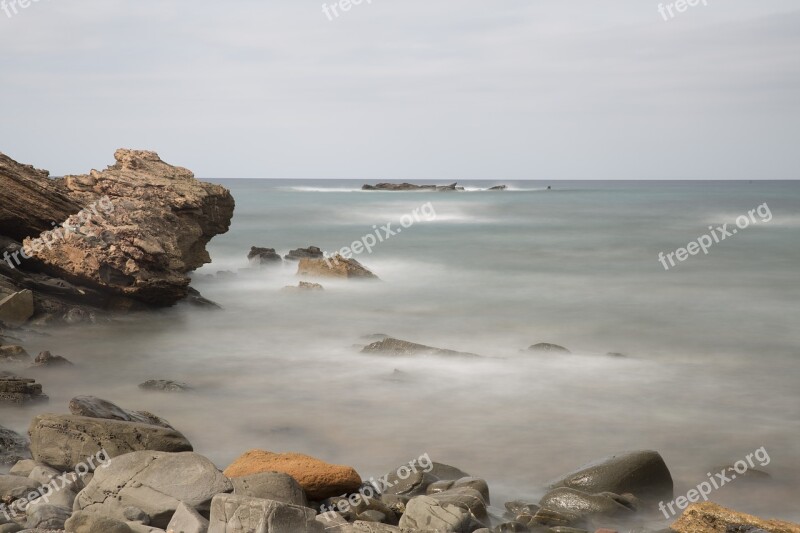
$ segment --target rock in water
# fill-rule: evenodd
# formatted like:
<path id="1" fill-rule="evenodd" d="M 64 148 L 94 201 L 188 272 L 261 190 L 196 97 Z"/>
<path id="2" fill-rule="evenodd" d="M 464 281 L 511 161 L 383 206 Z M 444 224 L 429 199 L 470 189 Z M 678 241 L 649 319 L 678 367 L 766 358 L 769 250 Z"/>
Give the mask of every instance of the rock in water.
<path id="1" fill-rule="evenodd" d="M 92 479 L 78 495 L 75 501 L 75 510 L 97 513 L 117 519 L 124 519 L 126 508 L 132 506 L 142 510 L 151 519 L 150 526 L 165 528 L 182 502 L 202 513 L 209 511 L 212 498 L 217 494 L 230 492 L 233 488 L 229 480 L 206 458 L 194 453 L 170 453 L 147 451 L 140 451 L 117 457 L 104 468 L 99 468 Z"/>
<path id="2" fill-rule="evenodd" d="M 800 524 L 776 520 L 766 520 L 750 515 L 730 510 L 711 502 L 704 502 L 690 505 L 675 523 L 669 528 L 678 533 L 720 533 L 756 531 L 760 530 L 772 533 L 800 533 Z"/>
<path id="3" fill-rule="evenodd" d="M 648 502 L 669 501 L 673 499 L 673 482 L 670 472 L 660 454 L 654 451 L 636 451 L 608 457 L 589 464 L 551 484 L 551 489 L 565 487 L 591 494 L 606 492 L 617 494 L 629 493 Z"/>
<path id="4" fill-rule="evenodd" d="M 307 248 L 300 248 L 290 251 L 285 257 L 285 259 L 290 260 L 299 260 L 303 258 L 319 258 L 323 257 L 323 253 L 321 249 L 315 246 L 311 246 Z"/>
<path id="5" fill-rule="evenodd" d="M 561 346 L 555 344 L 547 343 L 539 343 L 529 347 L 528 350 L 536 352 L 557 353 L 570 354 L 571 352 L 567 349 Z"/>
<path id="6" fill-rule="evenodd" d="M 49 400 L 48 396 L 42 393 L 42 385 L 35 383 L 34 379 L 18 377 L 3 371 L 0 375 L 0 403 L 5 403 L 24 404 L 36 402 L 45 402 Z"/>
<path id="7" fill-rule="evenodd" d="M 148 390 L 170 392 L 183 392 L 191 390 L 193 388 L 185 383 L 168 380 L 149 380 L 140 384 L 139 389 Z"/>
<path id="8" fill-rule="evenodd" d="M 37 367 L 49 367 L 70 366 L 74 365 L 70 361 L 62 356 L 54 356 L 48 351 L 43 351 L 36 357 L 32 366 Z"/>
<path id="9" fill-rule="evenodd" d="M 327 258 L 302 258 L 299 264 L 297 274 L 299 276 L 309 276 L 343 278 L 378 279 L 378 277 L 354 259 L 346 259 L 338 254 Z"/>
<path id="10" fill-rule="evenodd" d="M 262 265 L 271 264 L 282 263 L 282 259 L 280 255 L 276 253 L 275 248 L 250 247 L 252 248 L 248 254 L 248 260 L 257 262 Z"/>
<path id="11" fill-rule="evenodd" d="M 74 415 L 95 418 L 133 422 L 156 425 L 169 429 L 174 429 L 166 420 L 146 411 L 132 411 L 124 409 L 111 402 L 92 396 L 77 396 L 70 401 L 69 406 L 70 412 Z"/>
<path id="12" fill-rule="evenodd" d="M 262 450 L 250 450 L 235 460 L 224 472 L 226 476 L 233 478 L 248 476 L 265 472 L 278 472 L 286 474 L 295 479 L 305 491 L 311 499 L 319 500 L 357 491 L 361 485 L 362 481 L 358 473 L 352 467 L 330 464 L 310 456 L 293 453 L 278 454 Z"/>
<path id="13" fill-rule="evenodd" d="M 476 354 L 445 349 L 441 349 L 392 338 L 387 338 L 380 341 L 372 343 L 362 349 L 362 353 L 369 353 L 398 356 L 405 356 L 426 354 L 444 356 L 481 357 Z"/>
<path id="14" fill-rule="evenodd" d="M 457 182 L 447 185 L 419 185 L 408 183 L 402 183 L 398 184 L 392 183 L 379 183 L 375 185 L 366 184 L 362 186 L 362 190 L 371 191 L 379 190 L 382 191 L 436 191 L 440 192 L 445 191 L 450 191 L 463 190 L 463 188 L 457 188 Z"/>
<path id="15" fill-rule="evenodd" d="M 20 461 L 30 457 L 27 439 L 17 433 L 0 425 L 0 465 L 12 465 Z"/>
<path id="16" fill-rule="evenodd" d="M 297 292 L 322 291 L 325 289 L 321 284 L 302 281 L 301 280 L 297 286 L 285 286 L 282 290 L 286 292 Z"/>
<path id="17" fill-rule="evenodd" d="M 64 221 L 83 236 L 62 228 L 44 236 L 47 246 L 30 238 L 24 241 L 44 270 L 51 274 L 156 306 L 170 306 L 188 295 L 189 280 L 187 273 L 211 261 L 205 246 L 212 237 L 228 230 L 234 210 L 234 201 L 228 190 L 220 186 L 198 181 L 189 170 L 164 163 L 155 152 L 120 149 L 115 154 L 116 164 L 103 171 L 91 171 L 88 175 L 68 176 L 59 185 L 75 203 L 83 207 L 79 214 L 74 214 Z"/>
<path id="18" fill-rule="evenodd" d="M 0 346 L 0 363 L 25 363 L 30 361 L 30 356 L 22 346 L 14 345 L 8 345 L 4 346 Z"/>

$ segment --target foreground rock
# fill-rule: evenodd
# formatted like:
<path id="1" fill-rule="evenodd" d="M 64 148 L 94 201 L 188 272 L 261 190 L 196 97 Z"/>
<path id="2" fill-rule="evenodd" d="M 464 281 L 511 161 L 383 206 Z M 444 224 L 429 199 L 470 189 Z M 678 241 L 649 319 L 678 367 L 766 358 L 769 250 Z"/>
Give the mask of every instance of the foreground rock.
<path id="1" fill-rule="evenodd" d="M 470 533 L 477 529 L 485 527 L 469 510 L 453 503 L 446 503 L 429 496 L 420 496 L 410 500 L 399 523 L 399 527 L 425 531 L 430 531 Z"/>
<path id="2" fill-rule="evenodd" d="M 351 279 L 378 279 L 378 277 L 354 259 L 346 259 L 338 254 L 325 259 L 315 258 L 304 258 L 299 261 L 297 276 L 324 277 Z"/>
<path id="3" fill-rule="evenodd" d="M 800 533 L 800 524 L 776 520 L 766 520 L 750 515 L 730 510 L 711 502 L 691 504 L 676 522 L 674 522 L 669 528 L 678 533 L 739 533 L 763 531 L 771 533 Z"/>
<path id="4" fill-rule="evenodd" d="M 26 289 L 21 291 L 13 293 L 4 297 L 0 296 L 0 323 L 10 326 L 19 326 L 27 322 L 34 314 L 34 300 L 32 291 Z"/>
<path id="5" fill-rule="evenodd" d="M 287 474 L 296 480 L 311 499 L 320 500 L 339 495 L 356 491 L 361 486 L 362 480 L 353 467 L 330 464 L 310 456 L 293 453 L 278 454 L 262 450 L 251 450 L 239 457 L 224 471 L 225 475 L 231 478 L 237 478 L 267 472 L 277 472 Z"/>
<path id="6" fill-rule="evenodd" d="M 426 355 L 449 356 L 474 357 L 480 357 L 476 354 L 445 349 L 441 349 L 397 339 L 390 337 L 370 344 L 362 349 L 362 353 L 398 356 Z"/>
<path id="7" fill-rule="evenodd" d="M 79 493 L 75 501 L 75 509 L 99 514 L 118 519 L 125 519 L 126 508 L 135 507 L 148 516 L 150 525 L 161 528 L 166 527 L 181 503 L 202 513 L 210 511 L 210 502 L 215 495 L 231 491 L 233 487 L 228 479 L 206 458 L 194 453 L 166 453 L 154 451 L 140 451 L 116 457 L 106 468 L 99 468 L 86 488 Z"/>
<path id="8" fill-rule="evenodd" d="M 27 439 L 21 435 L 0 425 L 0 465 L 13 465 L 19 461 L 30 458 L 29 446 Z"/>
<path id="9" fill-rule="evenodd" d="M 192 446 L 184 436 L 176 430 L 155 425 L 133 422 L 68 415 L 43 414 L 34 418 L 29 431 L 31 442 L 31 452 L 34 460 L 64 471 L 71 470 L 102 450 L 111 458 L 142 450 L 154 450 L 168 452 L 177 452 L 192 451 Z"/>
<path id="10" fill-rule="evenodd" d="M 208 533 L 323 533 L 324 527 L 315 520 L 316 512 L 308 508 L 288 504 L 276 501 L 228 494 L 218 494 L 212 501 Z"/>
<path id="11" fill-rule="evenodd" d="M 134 422 L 159 426 L 170 429 L 174 429 L 166 420 L 146 411 L 133 411 L 124 409 L 109 401 L 92 396 L 77 396 L 70 401 L 69 406 L 70 412 L 74 415 L 86 417 Z"/>
<path id="12" fill-rule="evenodd" d="M 631 494 L 640 499 L 648 502 L 669 501 L 673 499 L 673 482 L 670 472 L 660 454 L 654 451 L 636 451 L 617 455 L 599 460 L 565 476 L 551 484 L 551 489 L 565 487 L 589 494 L 608 492 L 616 494 Z"/>
<path id="13" fill-rule="evenodd" d="M 49 399 L 47 395 L 43 394 L 41 384 L 37 384 L 34 379 L 25 378 L 16 376 L 7 372 L 0 372 L 0 404 L 4 403 L 19 404 L 17 405 L 42 402 L 47 402 Z"/>
<path id="14" fill-rule="evenodd" d="M 307 506 L 308 504 L 305 491 L 295 479 L 287 474 L 276 472 L 264 472 L 241 477 L 233 477 L 231 480 L 234 487 L 234 494 L 247 497 L 267 499 L 299 506 Z"/>

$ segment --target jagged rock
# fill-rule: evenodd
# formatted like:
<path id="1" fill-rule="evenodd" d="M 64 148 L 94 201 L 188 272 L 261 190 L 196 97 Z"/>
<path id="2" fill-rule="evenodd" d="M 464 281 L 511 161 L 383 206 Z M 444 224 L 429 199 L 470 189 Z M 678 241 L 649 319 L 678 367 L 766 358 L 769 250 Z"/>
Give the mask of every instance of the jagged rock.
<path id="1" fill-rule="evenodd" d="M 195 453 L 169 453 L 154 451 L 140 451 L 116 457 L 106 467 L 97 470 L 93 478 L 78 495 L 75 502 L 75 510 L 94 512 L 119 519 L 125 519 L 125 508 L 132 506 L 139 508 L 150 517 L 150 526 L 162 528 L 167 526 L 181 502 L 201 512 L 208 512 L 211 500 L 216 494 L 232 491 L 232 485 L 207 458 Z"/>
<path id="2" fill-rule="evenodd" d="M 82 463 L 102 450 L 111 458 L 142 450 L 154 450 L 166 452 L 177 452 L 192 451 L 192 445 L 179 431 L 150 424 L 70 415 L 43 414 L 34 418 L 30 426 L 31 452 L 34 460 L 65 471 L 74 469 L 76 465 Z"/>
<path id="3" fill-rule="evenodd" d="M 0 465 L 11 465 L 27 459 L 30 457 L 29 445 L 27 439 L 23 436 L 0 425 Z"/>
<path id="4" fill-rule="evenodd" d="M 459 190 L 456 182 L 448 185 L 419 185 L 408 183 L 402 183 L 398 184 L 392 183 L 379 183 L 375 185 L 366 184 L 362 186 L 362 190 L 370 191 L 374 191 L 378 190 L 383 191 L 453 191 Z"/>
<path id="5" fill-rule="evenodd" d="M 800 524 L 777 520 L 767 520 L 728 509 L 711 502 L 693 503 L 685 510 L 678 520 L 671 525 L 670 529 L 678 533 L 744 533 L 751 532 L 755 533 L 759 530 L 771 533 L 800 533 Z"/>
<path id="6" fill-rule="evenodd" d="M 252 247 L 248 255 L 248 260 L 257 262 L 262 265 L 281 263 L 283 261 L 280 255 L 276 252 L 274 248 L 270 248 Z"/>
<path id="7" fill-rule="evenodd" d="M 42 393 L 42 385 L 35 383 L 34 379 L 18 377 L 6 372 L 0 373 L 0 403 L 4 403 L 24 404 L 38 402 L 45 402 L 49 400 L 48 396 Z"/>
<path id="8" fill-rule="evenodd" d="M 85 417 L 134 422 L 159 426 L 170 429 L 174 429 L 166 420 L 146 411 L 132 411 L 124 409 L 109 401 L 92 396 L 77 396 L 70 401 L 69 406 L 69 410 L 73 415 Z"/>
<path id="9" fill-rule="evenodd" d="M 275 501 L 228 494 L 219 494 L 214 497 L 211 505 L 210 522 L 208 533 L 316 533 L 322 533 L 324 529 L 321 524 L 315 520 L 316 513 L 311 509 Z"/>
<path id="10" fill-rule="evenodd" d="M 28 236 L 22 243 L 34 258 L 30 260 L 37 269 L 62 279 L 96 288 L 106 295 L 106 305 L 117 297 L 125 297 L 157 306 L 168 306 L 187 296 L 189 281 L 187 273 L 210 261 L 205 245 L 213 236 L 228 231 L 234 207 L 233 197 L 223 187 L 198 181 L 189 170 L 164 163 L 155 152 L 120 149 L 115 154 L 116 164 L 103 171 L 91 171 L 88 175 L 68 176 L 53 186 L 68 196 L 64 209 L 43 210 L 39 204 L 33 210 L 47 217 L 47 227 L 36 226 L 34 231 L 6 233 L 17 238 Z M 20 177 L 0 175 L 0 184 L 20 182 Z M 37 236 L 38 231 L 50 230 L 49 220 L 64 221 L 56 229 Z"/>
<path id="11" fill-rule="evenodd" d="M 183 392 L 192 390 L 192 387 L 185 383 L 168 380 L 149 380 L 138 385 L 140 389 L 157 391 L 172 392 Z"/>
<path id="12" fill-rule="evenodd" d="M 37 367 L 49 367 L 70 366 L 74 365 L 69 360 L 62 356 L 54 356 L 48 351 L 43 351 L 36 357 L 32 366 Z"/>
<path id="13" fill-rule="evenodd" d="M 391 355 L 396 356 L 403 356 L 427 354 L 441 356 L 481 357 L 476 354 L 436 348 L 424 345 L 401 340 L 390 337 L 370 344 L 361 350 L 362 353 Z"/>
<path id="14" fill-rule="evenodd" d="M 301 281 L 297 286 L 287 286 L 283 288 L 283 291 L 291 292 L 300 291 L 321 291 L 325 288 L 320 284 L 308 282 Z"/>
<path id="15" fill-rule="evenodd" d="M 297 276 L 345 278 L 346 279 L 378 279 L 378 277 L 354 259 L 346 259 L 337 253 L 336 255 L 326 258 L 302 258 L 298 266 Z"/>
<path id="16" fill-rule="evenodd" d="M 285 254 L 285 259 L 290 260 L 299 260 L 303 258 L 319 258 L 323 257 L 323 253 L 321 249 L 315 246 L 311 246 L 307 248 L 300 248 L 290 251 L 286 256 Z"/>
<path id="17" fill-rule="evenodd" d="M 571 352 L 567 349 L 561 346 L 555 344 L 547 343 L 539 343 L 529 347 L 528 350 L 536 352 L 559 353 L 570 354 Z"/>
<path id="18" fill-rule="evenodd" d="M 224 472 L 227 477 L 234 478 L 248 476 L 265 472 L 278 472 L 287 474 L 296 480 L 312 500 L 319 500 L 355 491 L 361 486 L 362 480 L 353 467 L 330 464 L 310 456 L 296 453 L 285 453 L 279 454 L 261 450 L 250 450 L 235 460 Z"/>
<path id="19" fill-rule="evenodd" d="M 34 300 L 32 291 L 26 289 L 15 293 L 0 299 L 0 322 L 10 326 L 19 326 L 27 322 L 34 314 Z"/>

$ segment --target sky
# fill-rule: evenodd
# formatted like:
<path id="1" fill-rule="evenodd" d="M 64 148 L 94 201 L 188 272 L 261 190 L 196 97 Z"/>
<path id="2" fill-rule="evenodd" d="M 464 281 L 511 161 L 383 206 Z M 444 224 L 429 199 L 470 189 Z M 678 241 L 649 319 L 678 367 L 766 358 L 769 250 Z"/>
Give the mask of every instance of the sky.
<path id="1" fill-rule="evenodd" d="M 348 178 L 370 180 L 565 179 L 800 179 L 800 3 L 795 0 L 704 0 L 680 13 L 670 2 L 638 0 L 365 0 L 344 12 L 335 0 L 38 0 L 14 13 L 7 0 L 0 7 L 0 152 L 58 175 L 83 173 L 113 164 L 113 151 L 120 147 L 155 150 L 169 163 L 187 167 L 203 178 Z"/>

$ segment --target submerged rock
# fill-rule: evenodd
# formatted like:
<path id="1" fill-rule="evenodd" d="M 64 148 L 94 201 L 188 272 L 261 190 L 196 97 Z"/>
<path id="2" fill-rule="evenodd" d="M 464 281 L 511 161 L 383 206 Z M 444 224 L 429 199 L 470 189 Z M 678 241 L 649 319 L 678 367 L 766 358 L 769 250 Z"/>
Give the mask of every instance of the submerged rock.
<path id="1" fill-rule="evenodd" d="M 224 472 L 227 477 L 234 478 L 249 476 L 265 472 L 278 472 L 286 474 L 295 479 L 305 491 L 311 499 L 318 500 L 356 491 L 361 485 L 362 481 L 358 473 L 351 467 L 347 466 L 330 464 L 316 458 L 306 455 L 294 453 L 274 453 L 262 450 L 250 450 L 235 460 Z"/>
<path id="2" fill-rule="evenodd" d="M 771 533 L 800 533 L 800 524 L 777 520 L 767 520 L 743 513 L 736 512 L 711 502 L 693 503 L 685 510 L 678 520 L 671 525 L 670 529 L 678 533 L 742 533 L 764 531 Z"/>
<path id="3" fill-rule="evenodd" d="M 282 290 L 287 292 L 306 291 L 321 291 L 325 289 L 321 284 L 302 281 L 296 286 L 285 286 Z"/>
<path id="4" fill-rule="evenodd" d="M 192 390 L 191 386 L 185 383 L 169 380 L 149 380 L 138 385 L 140 389 L 156 391 L 171 392 L 183 392 Z"/>
<path id="5" fill-rule="evenodd" d="M 0 364 L 5 363 L 10 363 L 14 364 L 21 363 L 26 363 L 30 361 L 31 357 L 22 346 L 16 345 L 8 345 L 4 346 L 0 346 Z"/>
<path id="6" fill-rule="evenodd" d="M 401 340 L 390 337 L 370 344 L 361 350 L 362 353 L 391 355 L 396 356 L 402 356 L 421 355 L 425 354 L 443 356 L 480 357 L 476 354 L 432 347 Z"/>
<path id="7" fill-rule="evenodd" d="M 283 261 L 280 255 L 276 253 L 275 248 L 252 247 L 248 255 L 248 260 L 255 262 L 262 265 L 282 263 Z"/>
<path id="8" fill-rule="evenodd" d="M 0 372 L 0 403 L 24 404 L 40 402 L 45 402 L 49 400 L 48 396 L 42 393 L 42 385 L 36 383 L 34 379 L 25 378 L 16 376 L 7 372 Z"/>
<path id="9" fill-rule="evenodd" d="M 350 279 L 378 279 L 378 277 L 354 259 L 346 259 L 339 254 L 326 258 L 302 258 L 298 266 L 297 276 L 322 277 L 328 277 Z"/>
<path id="10" fill-rule="evenodd" d="M 74 364 L 64 357 L 63 356 L 53 355 L 48 351 L 43 351 L 36 357 L 32 366 L 35 367 L 49 367 L 72 366 Z"/>
<path id="11" fill-rule="evenodd" d="M 568 349 L 558 345 L 549 343 L 539 343 L 533 345 L 528 348 L 529 351 L 539 352 L 554 353 L 559 353 L 568 354 L 572 353 Z"/>

